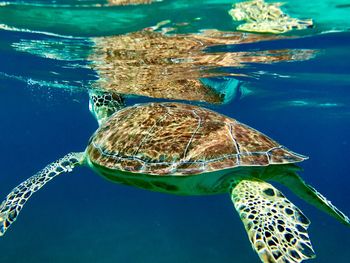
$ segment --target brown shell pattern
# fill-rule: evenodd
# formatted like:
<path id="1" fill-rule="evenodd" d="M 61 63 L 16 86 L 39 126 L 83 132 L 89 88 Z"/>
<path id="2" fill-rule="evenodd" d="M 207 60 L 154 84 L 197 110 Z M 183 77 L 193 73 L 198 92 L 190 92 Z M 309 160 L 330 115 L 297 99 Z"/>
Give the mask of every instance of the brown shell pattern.
<path id="1" fill-rule="evenodd" d="M 201 107 L 177 103 L 152 103 L 148 104 L 137 105 L 123 109 L 115 114 L 95 132 L 86 150 L 92 163 L 108 168 L 146 174 L 163 175 L 182 175 L 202 173 L 241 166 L 263 166 L 271 164 L 278 164 L 291 163 L 303 161 L 306 157 L 299 155 L 288 150 L 263 134 L 231 118 Z"/>

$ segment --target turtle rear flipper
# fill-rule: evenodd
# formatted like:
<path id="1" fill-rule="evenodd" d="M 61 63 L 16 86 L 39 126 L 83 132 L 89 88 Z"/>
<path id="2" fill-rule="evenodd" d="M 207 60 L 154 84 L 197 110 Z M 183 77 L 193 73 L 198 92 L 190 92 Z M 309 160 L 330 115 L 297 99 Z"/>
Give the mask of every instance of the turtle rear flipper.
<path id="1" fill-rule="evenodd" d="M 33 193 L 37 191 L 53 178 L 62 173 L 71 172 L 74 167 L 82 163 L 84 153 L 70 153 L 65 156 L 57 161 L 50 164 L 36 174 L 26 180 L 12 190 L 7 196 L 0 206 L 0 236 L 4 235 L 6 231 L 15 220 L 26 202 L 31 197 Z"/>
<path id="2" fill-rule="evenodd" d="M 313 205 L 322 211 L 334 217 L 342 223 L 350 227 L 350 219 L 321 194 L 315 189 L 311 186 L 305 183 L 301 177 L 295 172 L 291 171 L 290 173 L 286 173 L 279 175 L 271 177 L 270 179 L 277 182 L 282 184 L 289 188 L 292 192 L 310 204 Z"/>
<path id="3" fill-rule="evenodd" d="M 116 93 L 112 93 L 95 90 L 90 90 L 89 93 L 89 107 L 90 111 L 96 119 L 98 122 L 100 124 L 110 117 L 111 115 L 125 106 L 123 97 L 120 94 Z"/>
<path id="4" fill-rule="evenodd" d="M 290 202 L 283 194 L 271 185 L 262 181 L 254 181 L 242 180 L 231 188 L 231 197 L 235 207 L 241 218 L 253 247 L 258 254 L 262 262 L 269 263 L 274 262 L 278 263 L 287 262 L 300 262 L 307 259 L 314 258 L 315 256 L 307 231 L 310 222 L 297 207 Z"/>

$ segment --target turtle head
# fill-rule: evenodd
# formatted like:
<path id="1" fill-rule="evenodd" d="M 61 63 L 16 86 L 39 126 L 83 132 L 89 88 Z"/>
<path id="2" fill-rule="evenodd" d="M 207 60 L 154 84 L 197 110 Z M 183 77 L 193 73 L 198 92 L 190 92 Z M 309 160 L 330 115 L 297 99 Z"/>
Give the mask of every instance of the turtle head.
<path id="1" fill-rule="evenodd" d="M 103 92 L 103 91 L 90 90 L 89 95 L 89 109 L 92 114 L 96 119 L 98 121 L 99 125 L 102 123 L 118 110 L 125 107 L 124 100 L 124 99 L 120 94 L 116 93 Z"/>

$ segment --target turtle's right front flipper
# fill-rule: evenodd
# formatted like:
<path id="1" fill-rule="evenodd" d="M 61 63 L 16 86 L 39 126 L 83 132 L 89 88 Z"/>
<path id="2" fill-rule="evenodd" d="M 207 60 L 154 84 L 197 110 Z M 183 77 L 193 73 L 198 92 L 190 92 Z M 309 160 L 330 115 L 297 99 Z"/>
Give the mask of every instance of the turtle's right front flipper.
<path id="1" fill-rule="evenodd" d="M 262 181 L 257 181 L 243 180 L 231 187 L 231 198 L 237 211 L 238 212 L 248 234 L 250 242 L 255 250 L 258 254 L 262 262 L 267 263 L 285 263 L 283 262 L 297 263 L 307 259 L 314 258 L 315 256 L 307 231 L 308 226 L 310 222 L 295 205 L 294 205 L 279 191 L 271 185 Z"/>
<path id="2" fill-rule="evenodd" d="M 7 196 L 0 206 L 0 236 L 4 235 L 4 234 L 9 227 L 16 219 L 21 210 L 28 199 L 30 198 L 33 193 L 37 191 L 53 178 L 62 173 L 71 172 L 74 167 L 81 164 L 83 160 L 84 153 L 78 152 L 80 153 L 70 153 L 65 156 L 57 161 L 50 164 L 33 176 L 29 178 L 13 189 Z"/>

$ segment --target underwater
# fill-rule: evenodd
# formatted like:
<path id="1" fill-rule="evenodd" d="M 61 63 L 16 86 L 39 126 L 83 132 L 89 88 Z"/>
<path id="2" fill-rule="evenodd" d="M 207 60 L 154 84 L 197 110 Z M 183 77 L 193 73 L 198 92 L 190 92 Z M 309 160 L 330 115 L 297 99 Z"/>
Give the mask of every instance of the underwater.
<path id="1" fill-rule="evenodd" d="M 350 261 L 350 197 L 349 193 L 350 131 L 350 2 L 345 0 L 293 0 L 282 2 L 270 0 L 0 0 L 0 122 L 1 171 L 0 190 L 0 262 L 101 263 L 119 262 L 128 263 L 223 263 L 286 262 L 345 263 Z"/>

